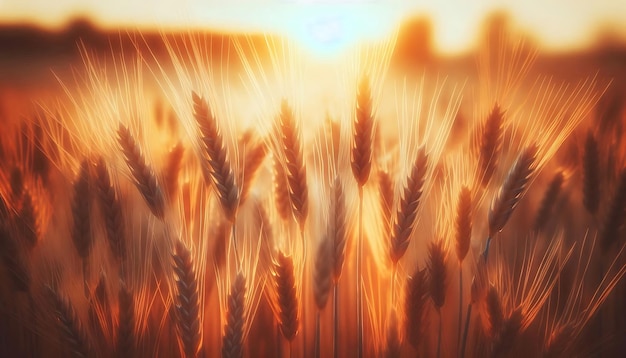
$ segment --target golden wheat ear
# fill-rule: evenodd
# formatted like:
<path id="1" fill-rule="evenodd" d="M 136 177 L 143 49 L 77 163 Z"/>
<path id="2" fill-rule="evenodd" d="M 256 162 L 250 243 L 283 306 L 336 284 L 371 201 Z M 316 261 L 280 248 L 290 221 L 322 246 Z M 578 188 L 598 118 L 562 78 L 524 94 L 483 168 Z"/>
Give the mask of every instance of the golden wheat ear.
<path id="1" fill-rule="evenodd" d="M 351 166 L 353 174 L 359 186 L 363 187 L 369 179 L 372 161 L 373 132 L 374 128 L 374 120 L 372 110 L 372 98 L 369 80 L 368 76 L 363 76 L 358 87 L 356 112 L 353 131 L 353 141 L 351 155 Z"/>
<path id="2" fill-rule="evenodd" d="M 207 101 L 194 92 L 192 92 L 192 96 L 194 115 L 201 135 L 200 142 L 201 142 L 203 171 L 206 181 L 213 184 L 217 195 L 226 218 L 232 222 L 235 218 L 240 198 L 239 190 L 235 182 L 234 173 L 225 143 L 220 130 L 218 126 L 217 121 L 210 109 Z"/>
<path id="3" fill-rule="evenodd" d="M 299 309 L 295 282 L 295 276 L 293 262 L 291 257 L 286 256 L 280 251 L 277 256 L 273 271 L 274 287 L 278 301 L 278 308 L 280 328 L 284 338 L 288 341 L 292 342 L 299 330 Z"/>
<path id="4" fill-rule="evenodd" d="M 626 208 L 626 168 L 624 168 L 621 173 L 618 184 L 615 190 L 601 230 L 600 241 L 601 247 L 604 253 L 610 249 L 620 236 L 619 233 L 625 222 L 624 215 Z"/>
<path id="5" fill-rule="evenodd" d="M 134 296 L 132 291 L 121 281 L 118 296 L 118 316 L 117 337 L 116 352 L 118 357 L 122 358 L 135 356 L 136 339 L 135 332 L 136 317 L 135 313 Z"/>
<path id="6" fill-rule="evenodd" d="M 472 231 L 472 195 L 470 189 L 464 185 L 459 193 L 455 224 L 456 233 L 455 246 L 457 257 L 460 263 L 464 260 L 470 248 Z"/>
<path id="7" fill-rule="evenodd" d="M 496 103 L 484 124 L 480 143 L 479 164 L 482 174 L 482 183 L 484 187 L 488 184 L 497 168 L 502 147 L 503 138 L 504 116 L 504 111 L 501 110 L 500 106 Z"/>
<path id="8" fill-rule="evenodd" d="M 333 283 L 332 277 L 333 265 L 332 255 L 333 243 L 332 238 L 326 235 L 319 244 L 315 256 L 313 275 L 313 292 L 316 305 L 319 310 L 323 310 L 326 306 Z"/>
<path id="9" fill-rule="evenodd" d="M 242 358 L 244 351 L 244 334 L 245 312 L 246 282 L 245 278 L 241 272 L 236 277 L 231 289 L 228 299 L 227 321 L 224 335 L 222 341 L 222 351 L 221 349 L 222 358 Z"/>
<path id="10" fill-rule="evenodd" d="M 563 173 L 559 170 L 554 176 L 544 194 L 535 218 L 533 228 L 535 232 L 539 232 L 543 230 L 551 216 L 554 207 L 561 192 L 564 181 Z"/>
<path id="11" fill-rule="evenodd" d="M 303 152 L 300 129 L 297 124 L 294 112 L 285 99 L 281 103 L 281 108 L 279 118 L 281 143 L 285 161 L 285 170 L 291 205 L 293 213 L 302 230 L 308 214 L 308 204 L 309 200 L 308 195 L 307 172 Z"/>
<path id="12" fill-rule="evenodd" d="M 493 341 L 491 352 L 491 357 L 496 358 L 506 356 L 510 353 L 511 349 L 522 332 L 522 324 L 524 317 L 521 309 L 517 309 L 504 321 L 499 331 Z"/>
<path id="13" fill-rule="evenodd" d="M 485 260 L 487 259 L 491 240 L 503 229 L 522 198 L 526 190 L 531 177 L 535 170 L 535 165 L 538 149 L 537 145 L 531 145 L 525 150 L 520 155 L 509 172 L 498 194 L 493 201 L 488 214 L 489 235 L 483 256 Z"/>
<path id="14" fill-rule="evenodd" d="M 177 241 L 175 251 L 173 255 L 173 268 L 176 278 L 177 295 L 175 299 L 175 307 L 180 339 L 182 343 L 183 352 L 187 358 L 196 357 L 201 345 L 201 337 L 199 316 L 200 306 L 197 281 L 192 258 L 190 251 L 186 248 L 182 242 Z"/>
<path id="15" fill-rule="evenodd" d="M 407 279 L 405 294 L 405 326 L 406 338 L 409 343 L 415 350 L 419 350 L 420 345 L 428 341 L 426 335 L 428 322 L 426 320 L 427 301 L 429 297 L 429 284 L 427 280 L 427 271 L 416 266 L 412 274 Z"/>
<path id="16" fill-rule="evenodd" d="M 126 244 L 124 218 L 119 193 L 116 187 L 112 184 L 107 165 L 103 157 L 98 157 L 96 164 L 96 185 L 98 189 L 100 206 L 109 245 L 112 253 L 119 263 L 123 264 L 126 257 Z"/>
<path id="17" fill-rule="evenodd" d="M 601 171 L 600 164 L 600 157 L 598 143 L 595 137 L 591 131 L 589 131 L 586 138 L 582 164 L 583 164 L 583 204 L 587 211 L 593 215 L 597 213 L 600 202 L 600 189 L 601 185 L 600 180 Z"/>
<path id="18" fill-rule="evenodd" d="M 127 165 L 131 172 L 134 183 L 140 193 L 154 216 L 163 220 L 165 215 L 165 208 L 166 204 L 163 190 L 159 184 L 157 178 L 153 169 L 146 161 L 137 142 L 127 127 L 120 123 L 117 133 L 118 135 L 118 141 L 124 155 Z"/>
<path id="19" fill-rule="evenodd" d="M 395 265 L 404 255 L 409 245 L 411 236 L 418 212 L 428 168 L 428 156 L 424 148 L 421 148 L 413 165 L 405 186 L 398 210 L 397 210 L 390 243 L 390 258 Z"/>
<path id="20" fill-rule="evenodd" d="M 80 321 L 73 307 L 67 298 L 63 297 L 58 293 L 48 286 L 47 291 L 48 299 L 52 305 L 53 313 L 59 329 L 62 341 L 75 357 L 92 357 L 94 353 L 86 331 Z"/>

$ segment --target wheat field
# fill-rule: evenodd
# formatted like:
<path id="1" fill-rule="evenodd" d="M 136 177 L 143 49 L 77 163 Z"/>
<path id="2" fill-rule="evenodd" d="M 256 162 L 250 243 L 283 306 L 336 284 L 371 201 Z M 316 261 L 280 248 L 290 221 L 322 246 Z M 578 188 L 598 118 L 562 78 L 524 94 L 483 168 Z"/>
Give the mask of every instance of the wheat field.
<path id="1" fill-rule="evenodd" d="M 211 37 L 191 33 L 182 39 L 163 35 L 163 57 L 134 35 L 131 55 L 112 46 L 107 56 L 93 54 L 87 44 L 79 44 L 83 61 L 71 74 L 53 74 L 57 89 L 18 99 L 4 93 L 0 157 L 0 332 L 3 356 L 12 357 L 479 357 L 608 357 L 623 354 L 626 257 L 626 147 L 622 134 L 626 119 L 623 93 L 592 71 L 568 80 L 556 79 L 533 68 L 538 50 L 515 34 L 503 33 L 481 45 L 472 76 L 425 67 L 407 73 L 390 62 L 397 38 L 355 47 L 333 62 L 316 61 L 290 40 L 268 36 L 261 44 L 244 37 L 216 43 Z"/>

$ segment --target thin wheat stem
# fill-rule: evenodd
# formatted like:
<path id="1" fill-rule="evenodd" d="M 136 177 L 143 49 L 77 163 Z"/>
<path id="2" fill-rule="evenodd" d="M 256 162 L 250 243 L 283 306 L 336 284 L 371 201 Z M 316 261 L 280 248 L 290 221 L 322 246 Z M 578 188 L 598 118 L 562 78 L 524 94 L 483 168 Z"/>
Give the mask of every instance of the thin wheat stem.
<path id="1" fill-rule="evenodd" d="M 395 263 L 393 264 L 392 273 L 391 291 L 392 299 L 391 301 L 394 306 L 396 303 L 396 291 L 395 287 L 396 285 L 397 267 L 397 263 Z"/>
<path id="2" fill-rule="evenodd" d="M 321 318 L 321 312 L 318 308 L 316 316 L 315 341 L 314 346 L 315 352 L 315 358 L 320 358 L 321 356 L 321 348 L 320 344 L 321 338 L 321 326 L 320 322 Z"/>
<path id="3" fill-rule="evenodd" d="M 361 285 L 363 250 L 363 223 L 362 219 L 363 209 L 363 187 L 359 185 L 359 215 L 357 250 L 357 289 L 356 293 L 357 315 L 357 358 L 363 358 L 363 323 L 362 300 L 362 289 Z"/>
<path id="4" fill-rule="evenodd" d="M 463 310 L 463 275 L 462 262 L 460 262 L 459 265 L 459 302 L 458 321 L 457 342 L 457 346 L 459 346 L 460 348 L 461 340 L 461 333 Z"/>
<path id="5" fill-rule="evenodd" d="M 237 270 L 239 273 L 242 266 L 242 262 L 240 261 L 240 257 L 237 249 L 236 238 L 236 220 L 234 219 L 232 223 L 231 230 L 231 243 L 233 247 L 233 251 L 234 253 Z"/>
<path id="6" fill-rule="evenodd" d="M 465 351 L 467 340 L 469 329 L 471 317 L 472 307 L 472 302 L 468 303 L 468 307 L 463 332 L 461 347 L 460 352 L 460 357 L 463 358 L 465 357 Z"/>
<path id="7" fill-rule="evenodd" d="M 441 310 L 442 309 L 438 308 L 438 314 L 439 322 L 437 344 L 437 358 L 440 358 L 441 356 L 441 349 L 442 329 L 442 317 Z"/>
<path id="8" fill-rule="evenodd" d="M 307 288 L 308 277 L 304 275 L 307 270 L 307 247 L 305 239 L 304 226 L 302 223 L 300 226 L 300 232 L 301 240 L 303 247 L 303 268 L 301 278 L 303 293 Z M 301 322 L 303 329 L 301 334 L 303 345 L 303 353 L 305 356 L 308 351 L 307 350 L 306 329 L 303 328 L 307 326 L 307 320 L 306 309 L 302 309 Z M 303 297 L 303 304 L 306 308 L 306 304 Z"/>
<path id="9" fill-rule="evenodd" d="M 338 335 L 339 331 L 338 312 L 338 308 L 339 290 L 338 283 L 335 283 L 333 290 L 333 303 L 332 301 L 333 309 L 333 340 L 332 344 L 333 348 L 333 358 L 338 358 L 338 345 L 339 339 Z"/>

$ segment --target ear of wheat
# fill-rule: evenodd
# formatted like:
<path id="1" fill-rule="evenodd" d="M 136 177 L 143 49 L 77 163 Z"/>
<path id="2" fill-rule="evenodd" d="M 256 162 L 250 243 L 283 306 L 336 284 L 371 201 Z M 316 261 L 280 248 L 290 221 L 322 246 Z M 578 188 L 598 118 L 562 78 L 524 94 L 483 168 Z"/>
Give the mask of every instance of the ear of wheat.
<path id="1" fill-rule="evenodd" d="M 300 136 L 300 129 L 296 123 L 293 111 L 285 99 L 281 103 L 281 108 L 279 118 L 281 143 L 285 161 L 285 170 L 289 192 L 289 196 L 295 217 L 302 228 L 308 213 L 308 196 L 307 173 L 303 155 L 302 144 Z"/>
<path id="2" fill-rule="evenodd" d="M 502 325 L 500 330 L 494 340 L 491 353 L 491 357 L 495 358 L 505 356 L 510 352 L 521 332 L 522 328 L 522 322 L 524 317 L 521 309 L 516 309 Z"/>
<path id="3" fill-rule="evenodd" d="M 595 214 L 599 208 L 600 198 L 600 156 L 597 142 L 592 132 L 589 131 L 585 143 L 583 158 L 583 203 L 585 207 L 591 214 Z"/>
<path id="4" fill-rule="evenodd" d="M 336 177 L 331 190 L 331 208 L 329 217 L 328 234 L 327 234 L 332 242 L 331 252 L 332 262 L 332 272 L 333 280 L 337 283 L 341 275 L 345 259 L 346 251 L 346 246 L 348 238 L 347 227 L 347 217 L 345 199 L 342 183 L 338 176 Z"/>
<path id="5" fill-rule="evenodd" d="M 240 205 L 243 205 L 248 197 L 252 185 L 267 155 L 267 150 L 265 145 L 262 141 L 257 143 L 253 143 L 243 144 L 246 149 L 243 170 L 243 178 L 240 199 Z"/>
<path id="6" fill-rule="evenodd" d="M 236 277 L 232 285 L 230 293 L 228 297 L 228 306 L 225 331 L 222 341 L 222 349 L 221 354 L 223 358 L 239 358 L 243 357 L 244 349 L 244 334 L 246 283 L 245 277 L 240 272 Z"/>
<path id="7" fill-rule="evenodd" d="M 318 246 L 315 258 L 313 273 L 313 291 L 316 305 L 319 310 L 323 310 L 327 303 L 331 287 L 333 283 L 332 279 L 333 259 L 333 241 L 331 237 L 327 235 L 321 241 Z"/>
<path id="8" fill-rule="evenodd" d="M 283 220 L 290 220 L 292 215 L 290 198 L 289 197 L 289 190 L 287 184 L 287 179 L 285 171 L 280 162 L 276 154 L 273 157 L 273 161 L 274 175 L 273 179 L 274 185 L 274 196 L 278 213 Z"/>
<path id="9" fill-rule="evenodd" d="M 72 205 L 73 226 L 72 239 L 75 247 L 79 255 L 82 259 L 86 259 L 92 246 L 93 239 L 91 229 L 90 206 L 90 192 L 89 169 L 89 164 L 85 159 L 81 164 L 78 176 L 74 183 L 74 195 Z"/>
<path id="10" fill-rule="evenodd" d="M 457 259 L 461 262 L 463 261 L 469 250 L 472 232 L 472 201 L 471 192 L 468 187 L 463 186 L 460 192 L 457 204 L 457 212 L 455 224 L 456 232 L 455 248 L 456 248 Z"/>
<path id="11" fill-rule="evenodd" d="M 391 260 L 395 264 L 402 258 L 408 247 L 413 229 L 416 220 L 428 168 L 428 157 L 424 148 L 421 148 L 413 165 L 405 186 L 398 210 L 397 210 L 391 238 L 390 253 Z"/>
<path id="12" fill-rule="evenodd" d="M 29 191 L 25 190 L 22 196 L 22 205 L 20 209 L 18 217 L 16 219 L 16 223 L 18 227 L 19 236 L 22 240 L 25 246 L 31 251 L 37 244 L 38 240 L 38 232 L 37 213 L 33 203 L 32 197 Z"/>
<path id="13" fill-rule="evenodd" d="M 103 218 L 109 246 L 116 259 L 123 263 L 126 256 L 126 246 L 124 224 L 124 218 L 118 192 L 116 188 L 111 182 L 110 176 L 104 158 L 99 157 L 96 166 L 96 182 L 98 189 L 100 206 Z"/>
<path id="14" fill-rule="evenodd" d="M 379 171 L 378 176 L 379 196 L 381 205 L 382 213 L 382 219 L 384 222 L 384 235 L 387 235 L 391 233 L 392 223 L 393 206 L 394 194 L 394 184 L 389 173 L 384 171 Z"/>
<path id="15" fill-rule="evenodd" d="M 278 307 L 279 315 L 278 320 L 284 338 L 288 341 L 293 341 L 299 329 L 299 313 L 298 301 L 296 291 L 293 262 L 291 257 L 286 256 L 280 251 L 277 256 L 273 271 L 274 287 L 278 302 Z"/>
<path id="16" fill-rule="evenodd" d="M 421 344 L 426 341 L 425 333 L 427 332 L 428 324 L 426 317 L 427 301 L 429 297 L 429 287 L 428 278 L 426 270 L 416 267 L 412 274 L 407 279 L 405 295 L 405 316 L 406 337 L 408 341 L 417 351 Z"/>
<path id="17" fill-rule="evenodd" d="M 205 178 L 208 182 L 212 182 L 215 189 L 226 218 L 230 221 L 233 221 L 239 204 L 239 190 L 235 182 L 234 174 L 229 157 L 227 149 L 216 119 L 210 109 L 206 100 L 192 92 L 192 97 L 194 112 L 194 116 L 198 125 L 201 135 L 203 162 L 205 169 Z"/>
<path id="18" fill-rule="evenodd" d="M 9 230 L 4 226 L 5 218 L 2 218 L 2 222 L 0 225 L 0 254 L 7 272 L 12 282 L 14 289 L 19 291 L 28 292 L 31 284 L 31 278 L 30 271 L 27 265 L 27 259 L 25 254 L 16 241 L 11 235 Z"/>
<path id="19" fill-rule="evenodd" d="M 489 326 L 488 331 L 491 336 L 496 336 L 501 330 L 504 324 L 504 314 L 501 300 L 498 291 L 495 286 L 491 285 L 487 293 L 485 304 L 487 314 L 489 321 Z"/>
<path id="20" fill-rule="evenodd" d="M 368 181 L 371 170 L 374 120 L 372 110 L 372 98 L 369 79 L 366 75 L 360 81 L 357 94 L 357 102 L 353 133 L 352 155 L 351 165 L 354 177 L 361 188 Z"/>
<path id="21" fill-rule="evenodd" d="M 482 183 L 485 187 L 489 183 L 497 167 L 502 147 L 503 135 L 504 113 L 496 102 L 484 125 L 480 145 L 479 165 L 482 172 Z"/>
<path id="22" fill-rule="evenodd" d="M 538 148 L 536 145 L 531 145 L 518 157 L 515 163 L 509 172 L 498 194 L 491 205 L 489 212 L 489 237 L 493 238 L 496 234 L 502 230 L 518 204 L 527 188 L 527 185 L 535 169 L 534 164 L 536 159 Z"/>
<path id="23" fill-rule="evenodd" d="M 164 183 L 168 197 L 172 200 L 174 198 L 178 189 L 179 181 L 179 177 L 182 163 L 185 152 L 185 148 L 181 142 L 179 142 L 170 150 L 167 159 L 166 164 L 163 171 Z"/>
<path id="24" fill-rule="evenodd" d="M 620 229 L 624 226 L 626 213 L 626 168 L 624 168 L 621 173 L 617 186 L 614 193 L 600 233 L 600 242 L 602 250 L 606 252 L 617 240 L 619 236 Z"/>
<path id="25" fill-rule="evenodd" d="M 429 289 L 430 296 L 434 305 L 437 309 L 441 309 L 445 302 L 446 285 L 448 280 L 447 269 L 447 253 L 442 240 L 438 240 L 430 243 L 428 250 L 428 257 L 427 266 Z"/>
<path id="26" fill-rule="evenodd" d="M 179 336 L 185 357 L 195 357 L 200 349 L 201 340 L 199 314 L 199 302 L 198 287 L 193 263 L 190 251 L 184 246 L 182 242 L 177 241 L 175 251 L 173 258 L 174 263 L 173 268 L 176 277 L 177 295 L 175 301 L 176 316 L 179 330 Z"/>
<path id="27" fill-rule="evenodd" d="M 547 189 L 546 190 L 537 212 L 533 227 L 535 232 L 538 232 L 542 230 L 548 222 L 549 219 L 560 193 L 564 180 L 563 172 L 558 171 L 554 176 Z"/>
<path id="28" fill-rule="evenodd" d="M 48 294 L 58 326 L 62 340 L 66 343 L 73 356 L 86 358 L 92 356 L 93 352 L 89 340 L 87 333 L 78 318 L 72 305 L 67 299 L 48 287 Z"/>
<path id="29" fill-rule="evenodd" d="M 135 308 L 135 302 L 133 292 L 121 281 L 118 296 L 118 318 L 117 337 L 116 352 L 118 357 L 130 357 L 135 356 L 136 339 L 135 330 L 136 319 Z"/>
<path id="30" fill-rule="evenodd" d="M 154 216 L 163 220 L 165 213 L 165 200 L 163 190 L 159 184 L 157 178 L 153 169 L 146 161 L 137 142 L 127 127 L 120 123 L 117 133 L 119 143 L 125 158 L 127 165 L 131 172 L 134 183 L 140 193 Z"/>

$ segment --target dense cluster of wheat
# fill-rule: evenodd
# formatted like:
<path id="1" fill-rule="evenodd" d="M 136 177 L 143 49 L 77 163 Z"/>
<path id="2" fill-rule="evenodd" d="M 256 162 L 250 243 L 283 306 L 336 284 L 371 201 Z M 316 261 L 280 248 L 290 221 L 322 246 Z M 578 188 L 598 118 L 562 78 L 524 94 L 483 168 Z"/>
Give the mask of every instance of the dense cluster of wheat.
<path id="1" fill-rule="evenodd" d="M 347 99 L 336 116 L 317 123 L 309 119 L 324 114 L 304 112 L 306 98 L 292 98 L 297 91 L 272 91 L 266 77 L 254 71 L 254 61 L 238 47 L 251 83 L 264 106 L 256 123 L 243 131 L 225 92 L 207 64 L 202 47 L 192 41 L 191 61 L 186 63 L 175 44 L 168 44 L 178 81 L 158 80 L 166 105 L 151 106 L 144 91 L 141 64 L 150 60 L 139 56 L 134 71 L 128 58 L 114 81 L 87 56 L 86 85 L 68 90 L 59 103 L 38 102 L 34 116 L 4 123 L 0 151 L 0 212 L 2 352 L 8 356 L 235 357 L 372 356 L 474 357 L 535 356 L 555 357 L 614 352 L 614 343 L 626 328 L 622 319 L 626 290 L 618 284 L 626 270 L 623 254 L 626 216 L 626 147 L 619 132 L 624 124 L 619 97 L 599 102 L 604 89 L 592 81 L 568 87 L 540 81 L 527 88 L 520 76 L 499 77 L 493 86 L 471 85 L 444 93 L 443 86 L 404 83 L 399 92 L 383 91 L 383 76 L 372 67 L 351 64 L 356 74 L 345 88 Z M 384 103 L 396 103 L 393 117 L 385 118 Z M 525 63 L 512 65 L 514 76 L 527 71 Z M 290 62 L 289 56 L 269 56 Z"/>

